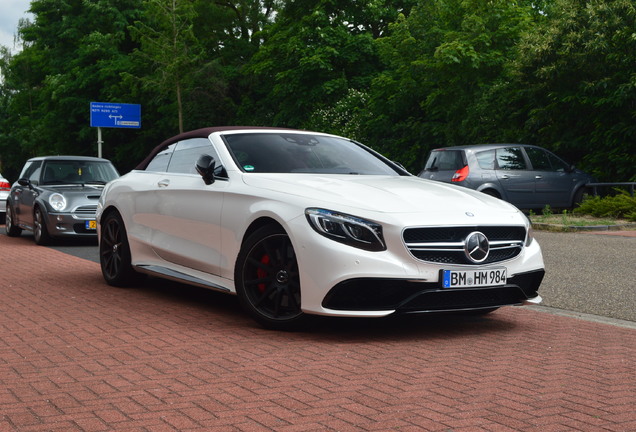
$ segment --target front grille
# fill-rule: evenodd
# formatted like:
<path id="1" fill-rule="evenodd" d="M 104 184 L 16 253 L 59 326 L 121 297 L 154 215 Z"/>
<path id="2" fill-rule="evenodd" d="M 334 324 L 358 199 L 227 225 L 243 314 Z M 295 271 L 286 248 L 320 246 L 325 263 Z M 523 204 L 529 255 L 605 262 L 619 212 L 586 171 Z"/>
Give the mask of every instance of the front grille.
<path id="1" fill-rule="evenodd" d="M 475 263 L 469 260 L 464 251 L 464 241 L 469 234 L 476 231 L 483 233 L 488 239 L 490 246 L 490 251 L 486 260 L 479 265 L 494 263 L 511 259 L 518 255 L 522 250 L 526 235 L 526 230 L 524 226 L 458 226 L 456 227 L 428 227 L 408 228 L 403 231 L 403 241 L 413 256 L 422 261 L 445 264 L 451 264 L 474 265 Z"/>
<path id="2" fill-rule="evenodd" d="M 94 218 L 97 210 L 97 205 L 83 205 L 85 206 L 80 206 L 73 210 L 73 214 L 79 217 L 84 218 Z"/>

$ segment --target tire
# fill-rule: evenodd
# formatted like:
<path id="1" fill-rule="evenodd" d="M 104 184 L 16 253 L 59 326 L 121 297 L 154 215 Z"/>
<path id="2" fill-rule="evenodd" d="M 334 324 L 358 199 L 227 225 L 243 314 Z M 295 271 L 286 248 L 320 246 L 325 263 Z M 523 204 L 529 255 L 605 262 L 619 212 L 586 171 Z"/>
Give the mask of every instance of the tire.
<path id="1" fill-rule="evenodd" d="M 7 205 L 5 220 L 5 228 L 7 236 L 12 237 L 17 237 L 21 235 L 22 229 L 14 225 L 15 219 L 15 215 L 10 205 Z"/>
<path id="2" fill-rule="evenodd" d="M 39 245 L 46 245 L 50 244 L 52 240 L 47 227 L 45 218 L 43 212 L 39 206 L 36 206 L 34 210 L 34 223 L 33 232 L 35 243 Z"/>
<path id="3" fill-rule="evenodd" d="M 299 330 L 307 319 L 301 308 L 301 296 L 299 270 L 295 252 L 288 236 L 282 228 L 276 225 L 268 225 L 258 229 L 247 238 L 237 258 L 235 269 L 235 281 L 237 294 L 244 309 L 263 327 L 276 330 Z"/>
<path id="4" fill-rule="evenodd" d="M 121 217 L 118 213 L 113 211 L 107 214 L 102 218 L 99 245 L 100 264 L 103 276 L 105 280 L 109 285 L 119 287 L 127 287 L 139 282 L 144 277 L 134 270 L 131 263 L 131 254 L 125 226 Z"/>

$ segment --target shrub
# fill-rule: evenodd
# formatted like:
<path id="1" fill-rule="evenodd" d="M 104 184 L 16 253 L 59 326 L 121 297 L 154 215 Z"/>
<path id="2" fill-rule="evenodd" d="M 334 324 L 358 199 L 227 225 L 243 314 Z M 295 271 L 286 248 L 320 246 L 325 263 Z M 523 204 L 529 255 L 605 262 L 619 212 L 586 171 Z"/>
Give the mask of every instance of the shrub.
<path id="1" fill-rule="evenodd" d="M 595 196 L 590 196 L 585 199 L 578 208 L 573 211 L 578 214 L 585 214 L 597 217 L 607 217 L 625 219 L 632 221 L 636 221 L 636 197 L 631 196 L 626 191 L 617 189 L 616 195 L 603 197 Z"/>

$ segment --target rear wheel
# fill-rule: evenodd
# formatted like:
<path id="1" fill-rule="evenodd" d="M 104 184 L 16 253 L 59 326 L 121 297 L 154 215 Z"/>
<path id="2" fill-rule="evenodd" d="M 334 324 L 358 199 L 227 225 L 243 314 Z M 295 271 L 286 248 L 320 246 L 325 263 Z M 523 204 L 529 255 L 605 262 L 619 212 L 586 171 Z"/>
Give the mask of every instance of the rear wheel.
<path id="1" fill-rule="evenodd" d="M 7 205 L 5 220 L 5 228 L 7 236 L 12 237 L 16 237 L 20 235 L 23 230 L 15 225 L 15 216 L 11 206 Z"/>
<path id="2" fill-rule="evenodd" d="M 268 225 L 257 230 L 247 238 L 238 256 L 235 271 L 236 290 L 243 307 L 254 319 L 266 328 L 281 330 L 296 330 L 306 318 L 301 309 L 301 296 L 299 270 L 294 249 L 287 234 L 281 227 L 274 225 Z"/>
<path id="3" fill-rule="evenodd" d="M 123 221 L 118 213 L 114 212 L 110 212 L 104 216 L 101 222 L 101 229 L 99 243 L 100 263 L 103 276 L 106 282 L 110 285 L 120 287 L 128 286 L 140 280 L 143 277 L 133 269 L 131 262 L 131 253 L 126 231 Z"/>
<path id="4" fill-rule="evenodd" d="M 39 245 L 48 245 L 51 241 L 51 237 L 48 230 L 46 223 L 44 214 L 40 207 L 36 207 L 34 211 L 34 231 L 33 231 L 35 243 Z"/>

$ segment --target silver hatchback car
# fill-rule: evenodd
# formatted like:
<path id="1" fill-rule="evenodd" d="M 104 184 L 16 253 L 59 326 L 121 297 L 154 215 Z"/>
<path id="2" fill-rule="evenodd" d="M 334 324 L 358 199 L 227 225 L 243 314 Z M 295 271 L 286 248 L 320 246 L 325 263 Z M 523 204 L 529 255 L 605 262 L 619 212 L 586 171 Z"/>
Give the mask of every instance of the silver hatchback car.
<path id="1" fill-rule="evenodd" d="M 120 175 L 110 161 L 99 158 L 79 156 L 48 156 L 29 159 L 23 167 L 19 180 L 13 184 L 6 202 L 6 234 L 12 237 L 20 235 L 23 230 L 32 231 L 35 242 L 41 245 L 47 244 L 56 238 L 69 237 L 96 237 L 96 221 L 95 217 L 98 200 L 106 184 Z"/>
<path id="2" fill-rule="evenodd" d="M 549 151 L 537 146 L 522 144 L 480 144 L 482 145 L 459 146 L 435 149 L 431 151 L 423 171 L 419 173 L 419 177 L 454 184 L 476 190 L 507 201 L 521 209 L 541 209 L 548 205 L 553 208 L 571 208 L 581 202 L 586 191 L 586 184 L 594 182 L 594 178 L 564 161 Z"/>

